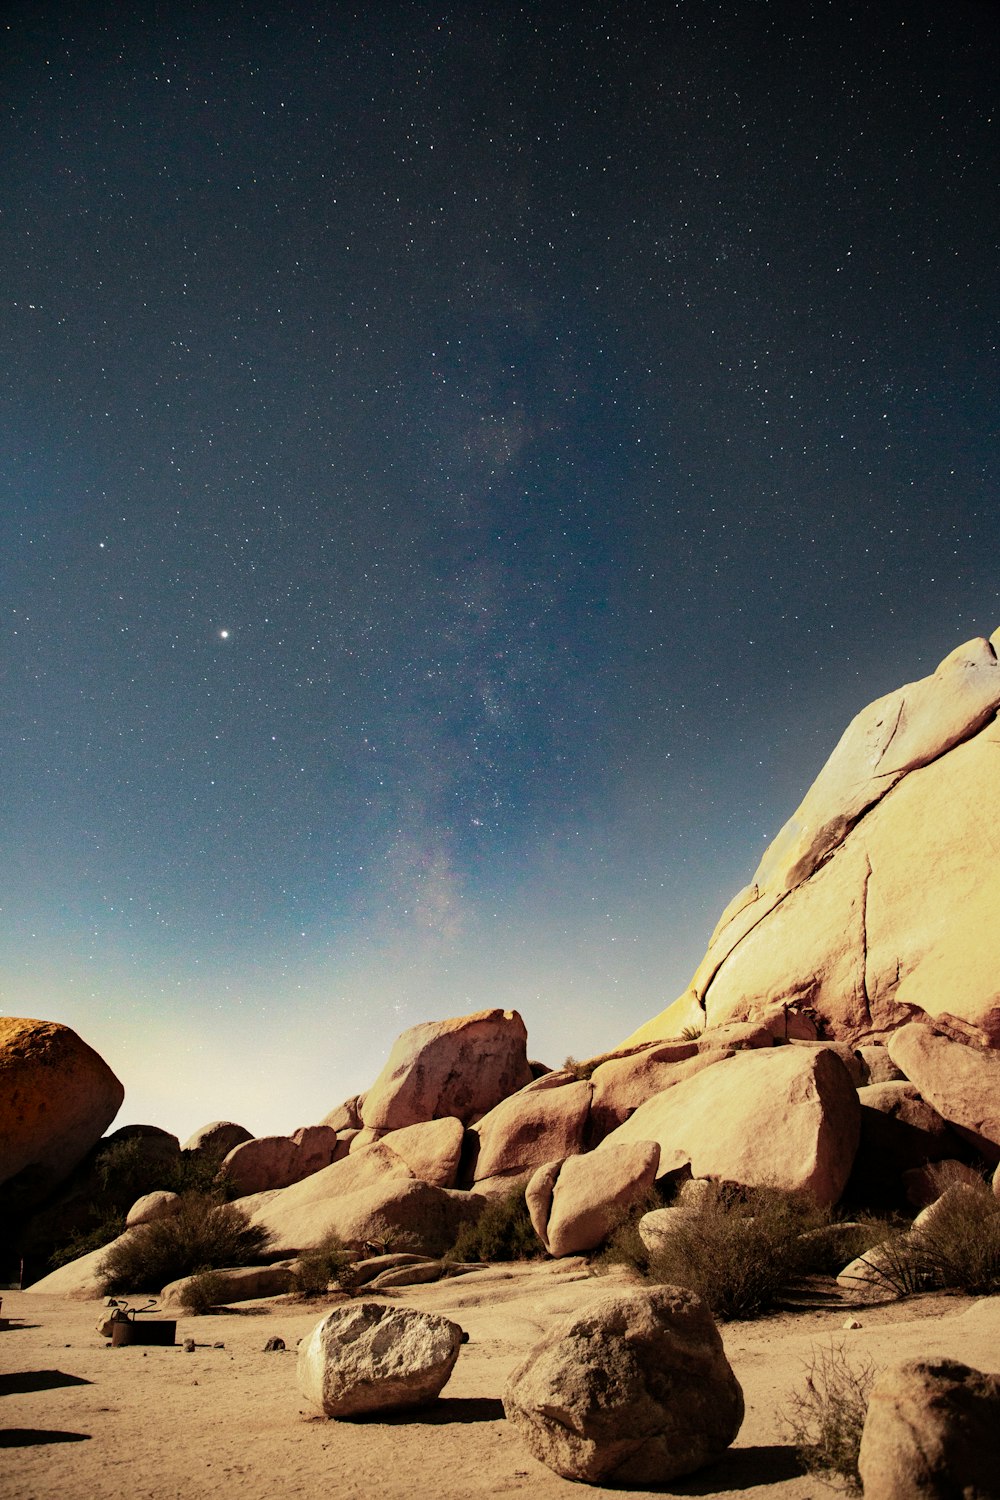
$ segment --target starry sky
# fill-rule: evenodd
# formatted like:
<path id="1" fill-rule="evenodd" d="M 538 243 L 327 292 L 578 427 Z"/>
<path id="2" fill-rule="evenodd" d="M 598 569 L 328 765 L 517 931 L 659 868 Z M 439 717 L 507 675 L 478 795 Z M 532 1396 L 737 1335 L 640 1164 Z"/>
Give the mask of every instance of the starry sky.
<path id="1" fill-rule="evenodd" d="M 404 1026 L 491 1006 L 517 1007 L 529 1027 L 529 1054 L 551 1063 L 608 1049 L 682 991 L 715 923 L 858 709 L 1000 623 L 997 457 L 1000 12 L 993 3 L 695 0 L 653 4 L 405 3 L 67 3 L 7 3 L 0 12 L 0 671 L 0 1007 L 73 1025 L 127 1086 L 119 1122 L 153 1122 L 185 1136 L 207 1120 L 233 1117 L 257 1133 L 293 1130 L 369 1084 Z"/>

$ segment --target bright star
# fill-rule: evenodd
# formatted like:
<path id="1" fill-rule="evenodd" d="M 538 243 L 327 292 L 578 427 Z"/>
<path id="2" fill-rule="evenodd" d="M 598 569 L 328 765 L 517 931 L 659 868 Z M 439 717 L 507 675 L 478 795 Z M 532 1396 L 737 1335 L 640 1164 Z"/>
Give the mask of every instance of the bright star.
<path id="1" fill-rule="evenodd" d="M 224 628 L 219 630 L 219 637 L 224 640 L 229 638 L 230 634 L 229 630 Z"/>

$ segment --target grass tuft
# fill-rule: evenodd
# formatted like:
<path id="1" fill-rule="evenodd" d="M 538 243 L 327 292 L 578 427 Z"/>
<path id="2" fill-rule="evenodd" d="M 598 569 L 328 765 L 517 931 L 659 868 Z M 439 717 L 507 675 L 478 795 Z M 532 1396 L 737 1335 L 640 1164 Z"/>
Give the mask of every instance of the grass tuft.
<path id="1" fill-rule="evenodd" d="M 877 1367 L 868 1362 L 852 1364 L 841 1343 L 832 1345 L 829 1350 L 815 1348 L 805 1367 L 806 1378 L 804 1390 L 792 1394 L 781 1417 L 805 1470 L 852 1491 L 860 1492 L 862 1488 L 858 1467 L 858 1458 L 870 1393 L 878 1372 Z"/>

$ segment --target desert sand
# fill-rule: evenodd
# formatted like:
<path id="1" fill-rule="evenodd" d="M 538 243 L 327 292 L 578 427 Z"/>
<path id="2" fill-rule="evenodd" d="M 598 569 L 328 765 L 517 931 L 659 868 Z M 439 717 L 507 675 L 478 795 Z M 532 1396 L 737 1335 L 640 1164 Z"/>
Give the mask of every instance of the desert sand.
<path id="1" fill-rule="evenodd" d="M 209 1316 L 180 1319 L 174 1348 L 110 1347 L 95 1329 L 101 1304 L 4 1291 L 3 1313 L 12 1323 L 0 1336 L 0 1494 L 4 1500 L 271 1500 L 275 1497 L 322 1496 L 345 1500 L 471 1500 L 477 1497 L 531 1496 L 531 1500 L 647 1493 L 575 1485 L 534 1461 L 503 1416 L 500 1397 L 506 1375 L 555 1316 L 580 1308 L 622 1282 L 624 1273 L 594 1278 L 580 1260 L 533 1266 L 497 1267 L 433 1285 L 409 1288 L 386 1299 L 450 1315 L 470 1334 L 444 1395 L 432 1406 L 388 1419 L 333 1423 L 308 1408 L 295 1383 L 295 1343 L 317 1322 L 333 1299 L 305 1303 L 273 1298 Z M 791 1390 L 802 1386 L 809 1351 L 843 1342 L 850 1359 L 884 1365 L 906 1357 L 949 1355 L 986 1370 L 1000 1365 L 1000 1298 L 926 1297 L 854 1312 L 862 1328 L 844 1331 L 844 1309 L 799 1312 L 721 1328 L 727 1353 L 744 1390 L 748 1414 L 735 1445 L 719 1463 L 663 1493 L 682 1495 L 805 1500 L 835 1493 L 818 1480 L 800 1473 L 778 1412 Z M 272 1335 L 285 1340 L 286 1352 L 263 1352 Z M 194 1352 L 184 1352 L 183 1339 L 196 1340 Z"/>

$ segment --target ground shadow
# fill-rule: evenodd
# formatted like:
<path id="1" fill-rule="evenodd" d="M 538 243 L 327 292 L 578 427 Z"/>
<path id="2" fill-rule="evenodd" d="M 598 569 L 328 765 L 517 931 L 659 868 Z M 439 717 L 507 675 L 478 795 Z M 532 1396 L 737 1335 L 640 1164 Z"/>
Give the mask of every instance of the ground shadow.
<path id="1" fill-rule="evenodd" d="M 367 1419 L 390 1425 L 441 1425 L 499 1421 L 504 1419 L 504 1408 L 500 1399 L 484 1397 L 480 1398 L 441 1398 L 426 1405 L 388 1413 L 372 1412 Z"/>
<path id="2" fill-rule="evenodd" d="M 61 1387 L 88 1384 L 93 1383 L 82 1377 L 52 1369 L 16 1372 L 0 1374 L 0 1396 L 33 1392 Z"/>
<path id="3" fill-rule="evenodd" d="M 92 1435 L 60 1430 L 50 1430 L 26 1428 L 0 1428 L 0 1448 L 24 1447 L 55 1443 L 78 1442 L 90 1440 Z"/>
<path id="4" fill-rule="evenodd" d="M 697 1474 L 671 1485 L 665 1492 L 672 1496 L 709 1497 L 717 1495 L 720 1490 L 731 1491 L 748 1490 L 758 1486 L 777 1483 L 802 1475 L 803 1467 L 793 1447 L 777 1445 L 761 1445 L 729 1449 L 721 1459 Z"/>

